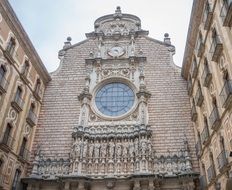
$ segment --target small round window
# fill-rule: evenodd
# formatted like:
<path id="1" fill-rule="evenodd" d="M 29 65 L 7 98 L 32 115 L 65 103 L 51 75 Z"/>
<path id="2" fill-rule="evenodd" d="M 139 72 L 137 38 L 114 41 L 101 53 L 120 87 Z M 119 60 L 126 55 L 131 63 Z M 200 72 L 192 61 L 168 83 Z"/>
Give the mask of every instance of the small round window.
<path id="1" fill-rule="evenodd" d="M 99 111 L 105 115 L 110 116 L 118 116 L 122 115 L 127 112 L 131 109 L 134 103 L 135 97 L 134 93 L 130 87 L 122 83 L 114 82 L 116 83 L 111 83 L 107 84 L 97 91 L 96 97 L 95 98 L 95 102 L 97 107 Z"/>

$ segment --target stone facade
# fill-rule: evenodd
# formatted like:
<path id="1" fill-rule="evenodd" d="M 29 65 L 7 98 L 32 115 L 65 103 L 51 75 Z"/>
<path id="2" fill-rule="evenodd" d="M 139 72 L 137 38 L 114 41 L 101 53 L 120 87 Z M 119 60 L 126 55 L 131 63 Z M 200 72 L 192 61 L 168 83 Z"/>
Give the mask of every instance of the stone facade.
<path id="1" fill-rule="evenodd" d="M 188 82 L 188 91 L 192 108 L 192 119 L 194 126 L 197 154 L 200 165 L 200 173 L 201 171 L 200 183 L 202 189 L 219 190 L 232 189 L 231 155 L 232 141 L 232 135 L 231 131 L 232 127 L 231 106 L 231 97 L 232 91 L 231 84 L 232 64 L 231 66 L 232 58 L 231 50 L 232 48 L 232 35 L 231 31 L 232 21 L 232 1 L 228 0 L 212 0 L 208 1 L 194 0 L 188 35 L 182 69 L 182 75 Z"/>
<path id="2" fill-rule="evenodd" d="M 139 18 L 133 15 L 121 13 L 120 7 L 117 7 L 115 13 L 101 17 L 94 22 L 94 32 L 86 34 L 87 39 L 79 43 L 72 45 L 69 37 L 62 50 L 59 51 L 60 65 L 57 71 L 51 74 L 52 80 L 47 86 L 42 105 L 33 147 L 34 155 L 28 177 L 22 180 L 28 184 L 28 189 L 63 189 L 67 190 L 76 189 L 131 189 L 135 190 L 146 189 L 197 189 L 199 168 L 195 150 L 195 143 L 193 125 L 191 121 L 189 100 L 187 95 L 186 82 L 181 76 L 181 69 L 174 65 L 172 57 L 175 52 L 175 48 L 172 44 L 167 33 L 163 42 L 148 37 L 148 31 L 141 29 L 141 22 Z M 99 108 L 97 96 L 106 85 L 124 85 L 133 92 L 133 103 L 129 109 L 121 114 L 112 116 L 103 113 L 108 106 Z M 110 109 L 121 101 L 127 105 L 126 100 L 115 99 L 113 92 L 112 99 L 106 100 L 112 103 Z M 105 103 L 100 96 L 101 104 Z"/>
<path id="3" fill-rule="evenodd" d="M 19 179 L 26 176 L 27 168 L 29 164 L 30 154 L 35 133 L 38 115 L 39 115 L 43 95 L 46 85 L 50 79 L 49 75 L 30 41 L 9 4 L 7 0 L 1 0 L 0 3 L 0 189 L 16 189 L 19 184 Z"/>

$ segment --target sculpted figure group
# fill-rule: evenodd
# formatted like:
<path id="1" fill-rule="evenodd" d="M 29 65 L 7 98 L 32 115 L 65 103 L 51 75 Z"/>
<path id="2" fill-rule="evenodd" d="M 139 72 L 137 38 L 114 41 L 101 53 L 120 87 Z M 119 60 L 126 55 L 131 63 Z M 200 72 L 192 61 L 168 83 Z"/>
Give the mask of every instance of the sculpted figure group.
<path id="1" fill-rule="evenodd" d="M 114 139 L 116 138 L 104 139 L 90 139 L 78 137 L 75 140 L 72 147 L 71 155 L 73 158 L 82 159 L 86 158 L 90 159 L 94 158 L 97 159 L 102 158 L 100 159 L 106 158 L 110 159 L 131 158 L 137 157 L 140 156 L 148 156 L 152 154 L 152 149 L 150 141 L 150 139 L 145 136 L 141 136 L 140 138 L 137 137 L 133 139 L 134 138 Z"/>

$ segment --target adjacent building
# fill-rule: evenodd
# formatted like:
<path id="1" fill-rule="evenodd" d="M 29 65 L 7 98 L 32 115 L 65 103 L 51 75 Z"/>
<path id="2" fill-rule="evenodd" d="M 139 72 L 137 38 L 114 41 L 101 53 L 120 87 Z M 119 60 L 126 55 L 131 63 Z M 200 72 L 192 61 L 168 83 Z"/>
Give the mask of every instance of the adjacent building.
<path id="1" fill-rule="evenodd" d="M 201 188 L 211 190 L 224 189 L 232 189 L 231 174 L 231 166 L 232 156 L 231 152 L 232 146 L 232 112 L 231 108 L 232 102 L 232 83 L 231 79 L 232 75 L 232 33 L 231 29 L 232 23 L 232 0 L 195 0 L 193 5 L 187 40 L 182 69 L 182 75 L 188 82 L 188 92 L 192 109 L 191 114 L 191 118 L 193 122 L 195 134 L 197 155 L 199 162 L 201 175 L 200 180 Z"/>
<path id="2" fill-rule="evenodd" d="M 37 120 L 40 110 L 43 96 L 46 85 L 50 81 L 50 77 L 41 60 L 35 50 L 32 44 L 13 11 L 7 0 L 1 0 L 0 3 L 0 189 L 10 189 L 15 190 L 19 185 L 19 179 L 26 176 L 26 174 L 28 165 L 36 128 Z"/>
<path id="3" fill-rule="evenodd" d="M 118 6 L 115 13 L 98 18 L 94 23 L 94 31 L 86 34 L 87 39 L 73 45 L 69 37 L 62 50 L 59 51 L 60 65 L 58 69 L 50 75 L 52 79 L 47 86 L 43 101 L 36 131 L 33 149 L 36 153 L 32 160 L 32 166 L 29 170 L 29 176 L 23 179 L 23 182 L 28 184 L 28 189 L 54 190 L 59 189 L 72 190 L 123 189 L 127 190 L 158 189 L 170 189 L 174 190 L 185 189 L 193 190 L 198 188 L 199 167 L 195 150 L 194 129 L 190 114 L 190 105 L 186 87 L 187 83 L 181 76 L 181 69 L 173 63 L 173 56 L 175 52 L 175 48 L 171 43 L 169 35 L 165 34 L 164 41 L 159 41 L 148 36 L 148 31 L 142 29 L 140 19 L 134 15 L 122 13 Z"/>

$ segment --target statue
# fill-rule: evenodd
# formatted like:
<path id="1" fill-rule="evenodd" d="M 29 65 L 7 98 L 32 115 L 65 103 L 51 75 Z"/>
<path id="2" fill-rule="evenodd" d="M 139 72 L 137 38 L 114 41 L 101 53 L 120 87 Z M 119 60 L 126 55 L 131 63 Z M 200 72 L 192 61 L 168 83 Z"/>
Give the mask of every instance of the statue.
<path id="1" fill-rule="evenodd" d="M 134 144 L 135 152 L 135 156 L 139 156 L 139 145 L 138 138 L 135 138 Z"/>
<path id="2" fill-rule="evenodd" d="M 86 139 L 85 138 L 82 144 L 82 157 L 85 158 L 87 157 L 88 143 Z"/>
<path id="3" fill-rule="evenodd" d="M 111 140 L 110 138 L 109 147 L 109 157 L 112 158 L 114 157 L 115 145 L 112 138 Z"/>
<path id="4" fill-rule="evenodd" d="M 129 144 L 129 157 L 132 158 L 134 157 L 134 144 L 133 139 L 130 139 Z"/>
<path id="5" fill-rule="evenodd" d="M 94 145 L 94 156 L 95 158 L 99 158 L 100 156 L 100 150 L 101 146 L 99 142 L 99 140 L 97 140 L 97 141 Z"/>
<path id="6" fill-rule="evenodd" d="M 89 147 L 89 157 L 92 158 L 93 158 L 94 148 L 94 144 L 93 140 L 90 140 Z"/>
<path id="7" fill-rule="evenodd" d="M 147 143 L 145 138 L 143 135 L 142 138 L 140 141 L 141 150 L 140 150 L 142 155 L 145 156 L 146 154 L 147 147 Z"/>
<path id="8" fill-rule="evenodd" d="M 77 158 L 81 156 L 81 139 L 79 136 L 75 141 L 73 145 L 73 149 L 75 154 L 76 159 Z"/>
<path id="9" fill-rule="evenodd" d="M 128 141 L 126 138 L 123 146 L 123 157 L 127 157 L 128 153 L 129 146 Z"/>
<path id="10" fill-rule="evenodd" d="M 116 146 L 116 154 L 117 158 L 120 158 L 122 154 L 122 147 L 121 142 L 122 141 L 118 140 Z"/>
<path id="11" fill-rule="evenodd" d="M 103 140 L 103 142 L 101 146 L 101 156 L 102 158 L 106 158 L 107 156 L 107 145 L 106 140 Z"/>

